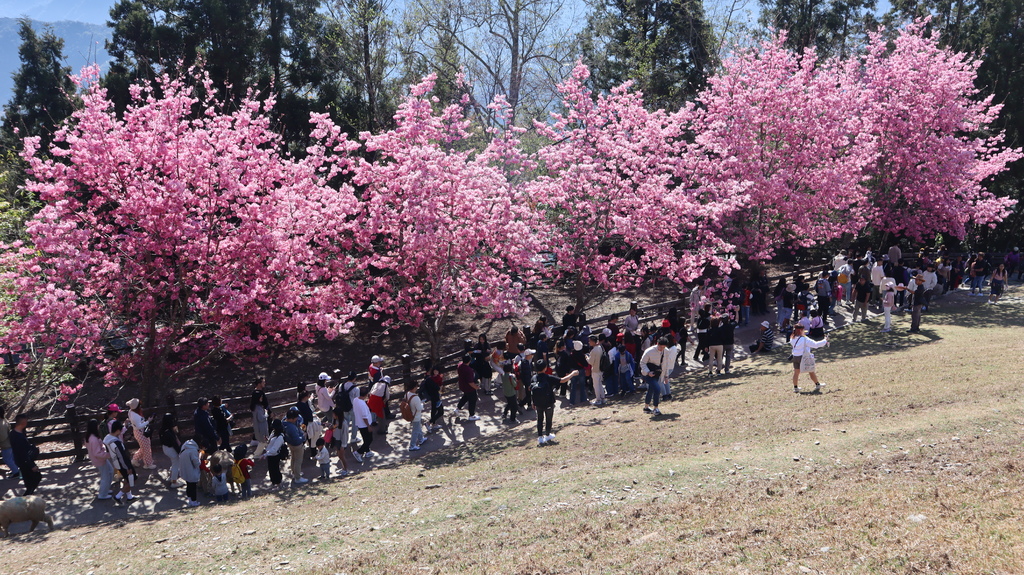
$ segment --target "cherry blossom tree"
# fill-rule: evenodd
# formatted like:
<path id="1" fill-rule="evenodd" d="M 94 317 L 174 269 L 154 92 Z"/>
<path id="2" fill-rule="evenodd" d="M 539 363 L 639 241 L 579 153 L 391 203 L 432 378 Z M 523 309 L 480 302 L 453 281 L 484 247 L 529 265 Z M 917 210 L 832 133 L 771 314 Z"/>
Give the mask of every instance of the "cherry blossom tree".
<path id="1" fill-rule="evenodd" d="M 866 93 L 852 75 L 849 65 L 819 61 L 812 49 L 798 55 L 784 47 L 784 33 L 758 47 L 738 53 L 723 63 L 723 72 L 711 79 L 707 90 L 700 96 L 692 126 L 698 149 L 712 162 L 703 185 L 715 187 L 725 185 L 740 191 L 742 206 L 728 224 L 728 235 L 742 252 L 756 258 L 770 257 L 780 247 L 806 247 L 862 228 L 865 220 L 850 209 L 862 200 L 862 170 L 874 157 L 875 145 L 867 130 L 868 120 L 864 116 Z"/>
<path id="2" fill-rule="evenodd" d="M 699 188 L 700 158 L 693 156 L 683 136 L 690 108 L 671 116 L 662 110 L 652 112 L 644 109 L 642 94 L 631 91 L 629 82 L 607 94 L 594 95 L 585 85 L 590 71 L 580 63 L 559 87 L 564 113 L 552 115 L 550 123 L 535 122 L 535 129 L 550 142 L 538 152 L 543 175 L 529 185 L 530 194 L 555 232 L 549 248 L 557 260 L 555 272 L 569 281 L 574 290 L 577 308 L 582 310 L 598 290 L 617 291 L 638 286 L 659 275 L 680 283 L 691 281 L 711 266 L 728 269 L 733 265 L 721 256 L 732 248 L 720 238 L 718 221 L 736 208 L 731 187 Z"/>
<path id="3" fill-rule="evenodd" d="M 880 33 L 872 35 L 863 64 L 863 82 L 868 98 L 864 114 L 871 122 L 869 129 L 877 144 L 877 152 L 865 170 L 866 195 L 861 210 L 869 224 L 877 230 L 923 240 L 939 232 L 963 238 L 971 224 L 994 226 L 1006 216 L 1016 201 L 990 193 L 984 185 L 1009 164 L 1021 158 L 1021 149 L 1005 147 L 1003 133 L 993 127 L 1002 105 L 994 104 L 992 95 L 984 98 L 974 84 L 981 59 L 940 46 L 937 37 L 926 37 L 924 21 L 904 27 L 891 40 Z"/>
<path id="4" fill-rule="evenodd" d="M 362 298 L 368 305 L 366 316 L 381 320 L 386 326 L 404 324 L 421 328 L 429 340 L 432 359 L 440 357 L 441 338 L 452 315 L 457 312 L 484 313 L 493 317 L 519 316 L 527 311 L 526 287 L 535 254 L 544 241 L 543 230 L 537 227 L 530 205 L 510 177 L 518 171 L 518 130 L 492 134 L 495 138 L 479 153 L 471 144 L 475 136 L 466 115 L 468 97 L 435 113 L 430 93 L 437 78 L 433 74 L 414 87 L 398 109 L 395 129 L 379 134 L 361 133 L 369 160 L 354 167 L 354 184 L 360 188 L 362 205 L 354 224 Z M 494 106 L 497 113 L 509 117 L 508 107 L 499 102 Z"/>
<path id="5" fill-rule="evenodd" d="M 328 187 L 326 178 L 347 166 L 347 158 L 339 153 L 329 160 L 321 149 L 300 161 L 280 153 L 282 141 L 270 128 L 270 100 L 261 103 L 248 97 L 230 112 L 213 99 L 210 80 L 197 73 L 183 80 L 160 79 L 153 85 L 134 85 L 131 104 L 119 119 L 104 89 L 96 83 L 96 68 L 84 74 L 92 84 L 84 94 L 84 105 L 56 135 L 47 154 L 36 155 L 37 140 L 26 140 L 26 158 L 30 165 L 29 187 L 46 205 L 27 226 L 32 244 L 6 246 L 2 279 L 11 296 L 2 301 L 2 344 L 18 352 L 27 343 L 51 356 L 96 361 L 110 382 L 140 382 L 144 398 L 221 355 L 261 354 L 277 346 L 345 334 L 358 311 L 346 280 L 350 264 L 345 250 L 352 246 L 345 222 L 358 211 L 352 189 Z M 110 338 L 128 345 L 119 353 L 111 353 Z"/>

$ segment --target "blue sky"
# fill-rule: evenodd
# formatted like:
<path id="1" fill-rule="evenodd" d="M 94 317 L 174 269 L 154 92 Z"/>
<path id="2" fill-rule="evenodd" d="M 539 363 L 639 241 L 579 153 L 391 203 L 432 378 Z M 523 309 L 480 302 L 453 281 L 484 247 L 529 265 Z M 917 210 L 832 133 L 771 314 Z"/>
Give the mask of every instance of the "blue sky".
<path id="1" fill-rule="evenodd" d="M 108 18 L 110 8 L 117 2 L 114 0 L 0 0 L 0 17 L 6 17 L 17 18 L 25 15 L 37 21 L 52 22 L 63 20 L 71 20 L 104 25 Z"/>

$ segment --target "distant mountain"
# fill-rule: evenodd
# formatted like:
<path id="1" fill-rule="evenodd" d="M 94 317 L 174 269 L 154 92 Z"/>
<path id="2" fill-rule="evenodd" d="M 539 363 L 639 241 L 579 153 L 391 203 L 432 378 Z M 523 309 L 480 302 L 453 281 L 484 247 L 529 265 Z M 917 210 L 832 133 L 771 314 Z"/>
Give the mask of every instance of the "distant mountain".
<path id="1" fill-rule="evenodd" d="M 110 59 L 104 48 L 106 40 L 110 38 L 110 30 L 107 26 L 71 21 L 64 21 L 45 23 L 33 21 L 33 27 L 40 35 L 48 24 L 56 35 L 64 39 L 65 64 L 71 67 L 72 72 L 76 73 L 84 66 L 91 63 L 98 63 L 105 71 Z M 18 52 L 21 42 L 18 33 L 19 26 L 16 18 L 0 18 L 0 105 L 9 101 L 13 92 L 13 82 L 12 75 L 17 71 L 21 64 Z"/>

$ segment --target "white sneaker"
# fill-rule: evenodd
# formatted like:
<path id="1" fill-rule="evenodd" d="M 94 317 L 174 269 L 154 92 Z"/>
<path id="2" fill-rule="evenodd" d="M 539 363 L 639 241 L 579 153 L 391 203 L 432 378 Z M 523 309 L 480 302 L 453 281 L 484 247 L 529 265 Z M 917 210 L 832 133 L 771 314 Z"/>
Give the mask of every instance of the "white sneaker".
<path id="1" fill-rule="evenodd" d="M 408 447 L 409 451 L 417 451 L 421 449 L 418 445 Z"/>
<path id="2" fill-rule="evenodd" d="M 422 446 L 427 440 L 428 439 L 424 438 L 419 441 L 418 446 Z"/>
<path id="3" fill-rule="evenodd" d="M 190 507 L 196 507 L 200 506 L 200 502 L 198 501 L 189 500 L 187 504 L 189 508 Z"/>
<path id="4" fill-rule="evenodd" d="M 299 478 L 293 481 L 293 483 L 301 485 L 302 484 L 304 484 L 309 483 L 309 479 L 308 479 L 304 477 L 299 477 Z"/>
<path id="5" fill-rule="evenodd" d="M 555 440 L 556 436 L 554 433 L 553 433 L 546 435 L 546 441 L 550 442 Z"/>
<path id="6" fill-rule="evenodd" d="M 362 455 L 365 458 L 371 458 L 375 456 L 376 455 L 375 453 L 371 451 L 368 451 Z"/>
<path id="7" fill-rule="evenodd" d="M 352 454 L 355 460 L 358 462 L 362 463 L 363 459 L 360 453 L 356 451 L 353 451 Z"/>
<path id="8" fill-rule="evenodd" d="M 472 416 L 468 418 L 468 421 L 476 421 L 480 420 L 480 417 L 475 415 Z"/>
<path id="9" fill-rule="evenodd" d="M 547 437 L 545 436 L 540 436 L 542 437 L 538 437 L 538 446 L 543 446 L 547 441 Z"/>

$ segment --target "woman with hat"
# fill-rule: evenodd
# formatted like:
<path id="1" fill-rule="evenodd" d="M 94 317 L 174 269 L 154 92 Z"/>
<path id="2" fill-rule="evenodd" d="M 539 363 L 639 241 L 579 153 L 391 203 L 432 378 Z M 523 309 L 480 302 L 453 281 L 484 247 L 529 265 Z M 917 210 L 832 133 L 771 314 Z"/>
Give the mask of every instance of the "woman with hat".
<path id="1" fill-rule="evenodd" d="M 133 398 L 128 401 L 127 405 L 129 409 L 129 419 L 133 430 L 133 434 L 139 446 L 132 459 L 132 464 L 138 468 L 141 461 L 143 469 L 151 470 L 156 468 L 153 460 L 151 442 L 152 432 L 150 426 L 150 418 L 145 418 L 140 402 L 139 398 Z"/>

